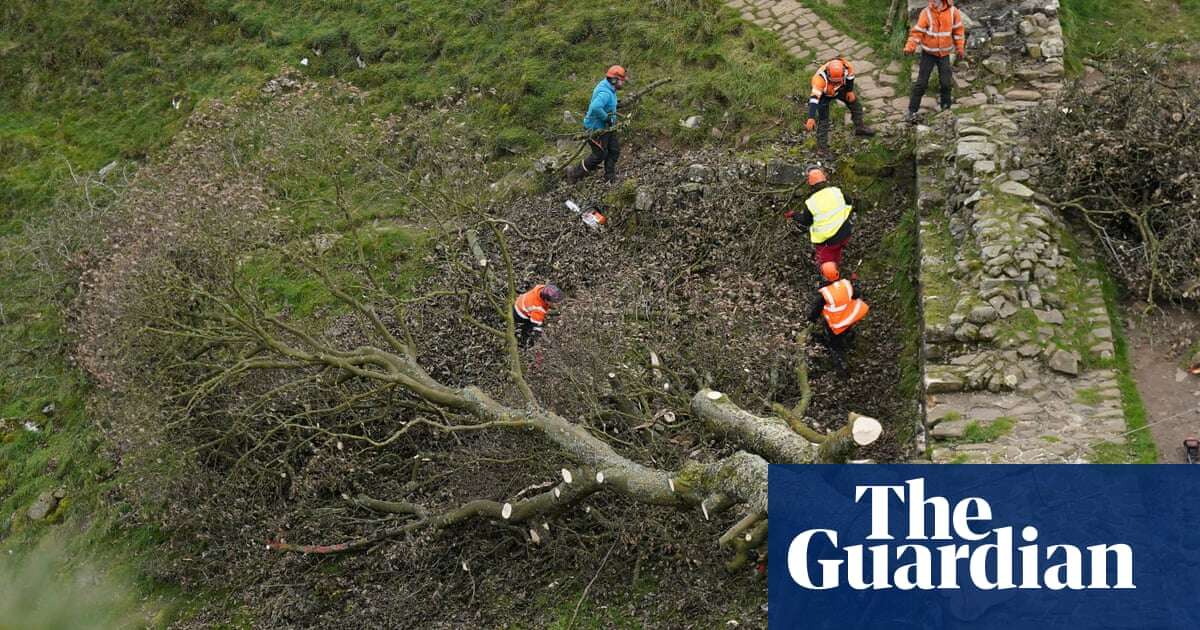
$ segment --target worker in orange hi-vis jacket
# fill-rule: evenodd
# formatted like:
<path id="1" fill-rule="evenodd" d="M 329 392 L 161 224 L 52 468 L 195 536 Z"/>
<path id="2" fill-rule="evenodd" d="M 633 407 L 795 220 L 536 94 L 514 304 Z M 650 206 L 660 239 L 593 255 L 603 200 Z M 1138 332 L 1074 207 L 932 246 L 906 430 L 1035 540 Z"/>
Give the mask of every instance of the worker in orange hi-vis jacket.
<path id="1" fill-rule="evenodd" d="M 528 347 L 534 343 L 543 330 L 547 313 L 551 305 L 562 302 L 565 296 L 559 288 L 552 284 L 539 284 L 518 296 L 513 305 L 514 322 L 517 326 L 518 341 L 523 348 Z"/>
<path id="2" fill-rule="evenodd" d="M 933 68 L 937 67 L 939 71 L 940 97 L 940 109 L 945 110 L 951 108 L 953 76 L 952 62 L 965 57 L 966 36 L 962 13 L 954 5 L 953 0 L 929 0 L 928 7 L 922 10 L 917 23 L 911 30 L 905 49 L 908 54 L 920 53 L 918 76 L 913 85 L 906 120 L 911 123 L 916 121 L 922 98 L 926 92 Z M 952 53 L 957 53 L 957 58 L 952 57 Z"/>
<path id="3" fill-rule="evenodd" d="M 829 348 L 833 356 L 834 365 L 839 375 L 848 376 L 846 360 L 855 338 L 854 327 L 869 313 L 869 307 L 851 279 L 842 278 L 837 264 L 833 262 L 826 262 L 819 266 L 823 280 L 818 289 L 818 295 L 809 313 L 809 322 L 815 322 L 823 317 L 825 321 L 825 334 L 816 338 Z"/>
<path id="4" fill-rule="evenodd" d="M 839 58 L 829 61 L 820 67 L 811 80 L 811 93 L 806 124 L 806 131 L 816 131 L 818 150 L 822 153 L 827 153 L 829 148 L 830 116 L 830 105 L 833 100 L 839 100 L 845 103 L 850 112 L 857 136 L 874 136 L 876 132 L 865 124 L 863 107 L 855 89 L 855 78 L 853 66 L 846 60 Z"/>

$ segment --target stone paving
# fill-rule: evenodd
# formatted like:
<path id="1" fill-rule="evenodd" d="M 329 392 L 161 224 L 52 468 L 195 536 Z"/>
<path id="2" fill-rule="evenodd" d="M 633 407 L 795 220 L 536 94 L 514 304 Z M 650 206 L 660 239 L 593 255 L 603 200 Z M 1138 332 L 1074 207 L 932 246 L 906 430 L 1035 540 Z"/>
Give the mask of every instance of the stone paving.
<path id="1" fill-rule="evenodd" d="M 888 105 L 896 96 L 901 66 L 893 61 L 885 67 L 878 66 L 876 50 L 841 32 L 797 0 L 726 0 L 726 4 L 739 11 L 745 19 L 777 34 L 787 50 L 798 58 L 810 60 L 811 71 L 815 72 L 821 64 L 840 55 L 852 63 L 856 74 L 856 91 L 863 100 L 868 118 L 882 118 L 894 122 L 901 120 L 903 112 L 898 113 Z M 807 95 L 807 81 L 811 74 L 803 78 L 802 88 Z"/>

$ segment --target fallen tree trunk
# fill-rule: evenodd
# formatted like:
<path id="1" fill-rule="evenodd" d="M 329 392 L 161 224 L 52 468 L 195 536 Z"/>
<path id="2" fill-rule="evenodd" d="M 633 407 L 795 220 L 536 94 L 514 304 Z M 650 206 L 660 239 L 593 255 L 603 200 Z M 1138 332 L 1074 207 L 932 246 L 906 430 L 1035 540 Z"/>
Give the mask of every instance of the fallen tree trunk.
<path id="1" fill-rule="evenodd" d="M 847 425 L 825 437 L 821 442 L 815 443 L 801 436 L 783 418 L 758 416 L 740 408 L 720 392 L 706 389 L 699 392 L 692 399 L 692 412 L 704 421 L 707 427 L 715 433 L 738 444 L 748 450 L 762 454 L 772 463 L 800 464 L 813 463 L 843 463 L 850 459 L 858 448 L 875 442 L 882 434 L 882 426 L 876 419 L 851 412 Z"/>

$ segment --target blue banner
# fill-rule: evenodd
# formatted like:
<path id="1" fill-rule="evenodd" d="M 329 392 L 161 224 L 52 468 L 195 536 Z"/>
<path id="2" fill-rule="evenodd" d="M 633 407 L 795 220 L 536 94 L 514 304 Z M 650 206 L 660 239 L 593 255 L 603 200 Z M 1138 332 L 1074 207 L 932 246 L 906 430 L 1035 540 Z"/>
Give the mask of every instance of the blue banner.
<path id="1" fill-rule="evenodd" d="M 891 465 L 802 466 L 771 465 L 769 476 L 769 620 L 771 629 L 915 629 L 968 628 L 972 630 L 1061 629 L 1200 629 L 1200 467 L 1174 466 L 1030 465 L 953 466 Z"/>

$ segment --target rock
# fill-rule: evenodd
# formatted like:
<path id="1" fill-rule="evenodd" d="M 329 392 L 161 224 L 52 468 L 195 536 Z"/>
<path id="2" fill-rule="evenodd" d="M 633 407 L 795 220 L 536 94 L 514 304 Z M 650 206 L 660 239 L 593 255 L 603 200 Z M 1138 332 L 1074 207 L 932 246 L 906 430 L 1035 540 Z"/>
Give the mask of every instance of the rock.
<path id="1" fill-rule="evenodd" d="M 964 323 L 956 329 L 954 335 L 955 339 L 961 342 L 967 342 L 979 340 L 979 328 L 977 325 L 970 323 Z"/>
<path id="2" fill-rule="evenodd" d="M 1063 349 L 1059 349 L 1050 356 L 1048 365 L 1052 370 L 1072 376 L 1077 376 L 1079 373 L 1079 358 L 1074 352 L 1070 352 Z"/>
<path id="3" fill-rule="evenodd" d="M 774 160 L 766 165 L 766 179 L 767 183 L 775 186 L 784 186 L 799 183 L 805 179 L 805 170 L 802 166 L 788 162 L 779 160 Z"/>
<path id="4" fill-rule="evenodd" d="M 999 329 L 994 323 L 990 323 L 981 327 L 979 330 L 979 337 L 984 340 L 989 341 L 993 340 L 999 335 Z"/>
<path id="5" fill-rule="evenodd" d="M 1032 358 L 1038 356 L 1041 352 L 1041 347 L 1035 344 L 1028 343 L 1019 347 L 1017 351 L 1023 358 Z"/>
<path id="6" fill-rule="evenodd" d="M 1007 301 L 999 310 L 1000 317 L 1004 319 L 1008 319 L 1019 312 L 1018 307 Z"/>
<path id="7" fill-rule="evenodd" d="M 721 139 L 724 137 L 724 133 L 718 127 L 714 127 L 710 129 L 710 136 L 715 139 Z"/>
<path id="8" fill-rule="evenodd" d="M 1041 43 L 1041 54 L 1046 58 L 1061 58 L 1065 51 L 1065 43 L 1061 38 L 1055 37 L 1045 39 Z"/>
<path id="9" fill-rule="evenodd" d="M 1007 181 L 999 186 L 998 191 L 1019 197 L 1023 199 L 1031 199 L 1035 192 L 1023 184 L 1015 181 Z"/>
<path id="10" fill-rule="evenodd" d="M 116 168 L 119 162 L 115 160 L 102 167 L 98 172 L 98 177 L 102 182 L 110 172 Z"/>
<path id="11" fill-rule="evenodd" d="M 1042 323 L 1057 325 L 1061 325 L 1065 323 L 1065 319 L 1062 313 L 1056 309 L 1046 311 L 1035 311 L 1035 314 Z"/>
<path id="12" fill-rule="evenodd" d="M 996 166 L 994 162 L 989 160 L 980 160 L 974 163 L 974 171 L 975 175 L 980 176 L 990 175 L 996 171 Z"/>
<path id="13" fill-rule="evenodd" d="M 997 76 L 1002 77 L 1008 74 L 1009 67 L 1008 62 L 1004 59 L 992 56 L 982 61 L 983 67 L 991 73 Z"/>
<path id="14" fill-rule="evenodd" d="M 706 182 L 711 180 L 713 173 L 712 169 L 705 165 L 701 164 L 693 164 L 688 167 L 686 178 L 692 182 Z"/>
<path id="15" fill-rule="evenodd" d="M 969 423 L 965 420 L 944 421 L 944 420 L 934 425 L 930 432 L 931 437 L 938 439 L 958 439 L 963 437 Z"/>
<path id="16" fill-rule="evenodd" d="M 655 199 L 653 193 L 645 189 L 639 189 L 637 192 L 634 206 L 636 211 L 645 212 L 652 210 L 655 204 Z"/>
<path id="17" fill-rule="evenodd" d="M 702 195 L 704 189 L 703 185 L 697 182 L 685 182 L 678 187 L 679 192 L 688 195 Z"/>
<path id="18" fill-rule="evenodd" d="M 968 322 L 979 325 L 987 324 L 994 321 L 998 318 L 998 310 L 989 304 L 983 304 L 973 308 L 967 317 Z"/>
<path id="19" fill-rule="evenodd" d="M 343 237 L 341 233 L 324 233 L 315 235 L 310 238 L 310 242 L 312 247 L 318 255 L 321 255 L 334 247 Z"/>
<path id="20" fill-rule="evenodd" d="M 30 520 L 36 521 L 43 520 L 57 508 L 61 499 L 65 497 L 65 492 L 60 490 L 42 492 L 27 511 L 27 515 Z"/>
<path id="21" fill-rule="evenodd" d="M 1005 95 L 1007 100 L 1012 101 L 1038 101 L 1042 99 L 1042 94 L 1034 90 L 1009 90 Z"/>
<path id="22" fill-rule="evenodd" d="M 1033 43 L 1028 43 L 1026 46 L 1026 51 L 1029 57 L 1034 59 L 1038 59 L 1042 58 L 1043 53 L 1040 45 Z"/>
<path id="23" fill-rule="evenodd" d="M 924 380 L 926 392 L 930 394 L 949 393 L 959 392 L 963 390 L 964 383 L 961 377 L 955 374 L 942 371 L 927 373 Z"/>
<path id="24" fill-rule="evenodd" d="M 1031 284 L 1026 287 L 1026 294 L 1029 305 L 1033 308 L 1038 309 L 1043 306 L 1043 299 L 1038 285 L 1035 284 Z"/>
<path id="25" fill-rule="evenodd" d="M 680 125 L 685 128 L 691 129 L 695 129 L 699 128 L 701 119 L 700 116 L 693 115 L 689 117 L 685 120 L 680 121 Z"/>
<path id="26" fill-rule="evenodd" d="M 1107 327 L 1101 327 L 1103 328 L 1098 328 L 1092 331 L 1092 334 L 1095 338 L 1103 340 L 1112 340 L 1112 332 L 1111 328 Z"/>
<path id="27" fill-rule="evenodd" d="M 562 118 L 564 123 L 570 124 L 574 124 L 576 121 L 573 113 L 568 110 L 564 110 L 562 114 Z"/>

